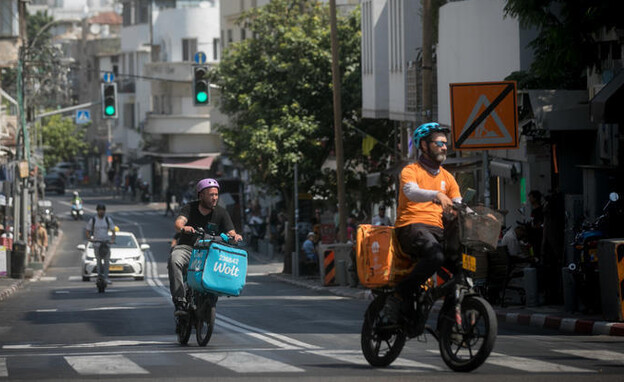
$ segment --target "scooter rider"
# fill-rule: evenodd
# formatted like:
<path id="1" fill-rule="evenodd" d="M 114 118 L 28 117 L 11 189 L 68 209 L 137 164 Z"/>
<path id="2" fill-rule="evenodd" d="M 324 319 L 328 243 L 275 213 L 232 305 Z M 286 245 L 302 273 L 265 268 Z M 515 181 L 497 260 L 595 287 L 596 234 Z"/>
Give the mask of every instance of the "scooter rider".
<path id="1" fill-rule="evenodd" d="M 442 243 L 444 232 L 443 211 L 450 211 L 454 202 L 461 202 L 461 196 L 458 184 L 453 176 L 440 165 L 446 160 L 448 140 L 446 135 L 450 130 L 434 122 L 421 125 L 414 131 L 413 138 L 414 146 L 421 151 L 417 162 L 405 166 L 400 173 L 400 186 L 395 231 L 401 249 L 412 258 L 418 261 L 412 271 L 397 287 L 397 293 L 388 297 L 383 312 L 390 323 L 397 323 L 403 302 L 409 299 L 405 297 L 419 288 L 444 263 L 444 252 Z"/>
<path id="2" fill-rule="evenodd" d="M 184 274 L 188 266 L 193 248 L 194 242 L 193 234 L 197 228 L 204 228 L 210 223 L 216 225 L 219 233 L 224 233 L 236 242 L 242 241 L 242 236 L 236 233 L 234 226 L 228 212 L 222 207 L 217 205 L 220 187 L 217 181 L 211 178 L 199 180 L 195 188 L 199 199 L 184 205 L 175 221 L 175 231 L 180 234 L 178 240 L 169 257 L 168 266 L 170 289 L 175 309 L 175 316 L 186 314 L 186 304 L 184 284 Z"/>
<path id="3" fill-rule="evenodd" d="M 106 216 L 106 207 L 103 203 L 96 206 L 97 215 L 88 220 L 86 227 L 85 226 L 87 239 L 93 241 L 94 251 L 97 261 L 98 278 L 103 277 L 107 284 L 111 284 L 109 277 L 110 251 L 109 243 L 114 243 L 115 239 L 115 226 L 110 216 Z M 108 232 L 112 232 L 110 238 Z"/>
<path id="4" fill-rule="evenodd" d="M 73 195 L 71 202 L 72 205 L 82 204 L 82 200 L 80 197 L 78 192 L 74 190 Z"/>

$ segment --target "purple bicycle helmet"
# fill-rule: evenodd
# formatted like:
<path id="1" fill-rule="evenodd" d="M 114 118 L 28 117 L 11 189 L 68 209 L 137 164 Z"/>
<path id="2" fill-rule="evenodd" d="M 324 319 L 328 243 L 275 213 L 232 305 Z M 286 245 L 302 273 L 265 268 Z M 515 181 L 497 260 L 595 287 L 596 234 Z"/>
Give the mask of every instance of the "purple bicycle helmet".
<path id="1" fill-rule="evenodd" d="M 423 124 L 416 128 L 413 134 L 413 141 L 416 148 L 420 149 L 420 141 L 424 138 L 435 132 L 441 132 L 447 134 L 450 132 L 450 129 L 440 126 L 440 124 L 433 122 Z"/>
<path id="2" fill-rule="evenodd" d="M 199 181 L 196 186 L 196 190 L 198 194 L 203 190 L 207 188 L 216 187 L 214 188 L 220 189 L 219 183 L 214 179 L 212 178 L 206 178 Z"/>

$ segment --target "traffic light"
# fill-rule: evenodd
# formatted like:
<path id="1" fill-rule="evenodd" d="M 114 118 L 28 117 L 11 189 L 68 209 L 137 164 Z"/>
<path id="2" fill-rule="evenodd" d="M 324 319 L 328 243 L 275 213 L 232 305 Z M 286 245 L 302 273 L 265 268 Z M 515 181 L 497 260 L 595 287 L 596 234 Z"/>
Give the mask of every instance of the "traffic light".
<path id="1" fill-rule="evenodd" d="M 207 66 L 193 66 L 193 78 L 192 82 L 193 96 L 193 101 L 195 106 L 204 106 L 208 105 L 210 100 L 209 89 L 209 82 L 205 77 L 207 73 Z"/>
<path id="2" fill-rule="evenodd" d="M 104 119 L 118 119 L 117 102 L 117 87 L 116 83 L 101 83 L 102 103 L 102 115 Z"/>

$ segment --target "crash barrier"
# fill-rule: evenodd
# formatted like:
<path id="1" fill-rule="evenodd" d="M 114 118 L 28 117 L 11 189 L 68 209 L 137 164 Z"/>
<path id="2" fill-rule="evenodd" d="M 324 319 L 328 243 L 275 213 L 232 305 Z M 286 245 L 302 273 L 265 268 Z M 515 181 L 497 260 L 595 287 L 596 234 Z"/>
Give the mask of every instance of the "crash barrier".
<path id="1" fill-rule="evenodd" d="M 350 255 L 353 245 L 349 243 L 336 243 L 332 244 L 319 244 L 318 248 L 319 262 L 319 273 L 322 286 L 337 285 L 345 286 L 350 284 L 354 281 L 350 280 L 350 276 L 347 271 L 352 262 Z"/>
<path id="2" fill-rule="evenodd" d="M 624 321 L 624 239 L 609 239 L 598 241 L 598 256 L 600 279 L 600 285 L 602 310 L 605 318 L 609 321 Z"/>
<path id="3" fill-rule="evenodd" d="M 335 284 L 335 256 L 333 250 L 325 250 L 323 257 L 323 266 L 324 270 L 323 285 L 327 286 Z"/>

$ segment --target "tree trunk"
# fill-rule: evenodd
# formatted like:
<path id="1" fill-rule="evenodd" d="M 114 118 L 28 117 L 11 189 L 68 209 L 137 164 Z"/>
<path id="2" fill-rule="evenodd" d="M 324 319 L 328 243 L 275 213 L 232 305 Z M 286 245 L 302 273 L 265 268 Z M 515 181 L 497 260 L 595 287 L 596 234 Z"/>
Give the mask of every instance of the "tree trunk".
<path id="1" fill-rule="evenodd" d="M 288 209 L 287 213 L 288 219 L 288 228 L 285 232 L 284 260 L 283 274 L 284 273 L 292 274 L 292 253 L 295 247 L 294 242 L 295 235 L 294 234 L 294 200 L 292 196 L 288 192 L 284 192 L 282 196 Z"/>

